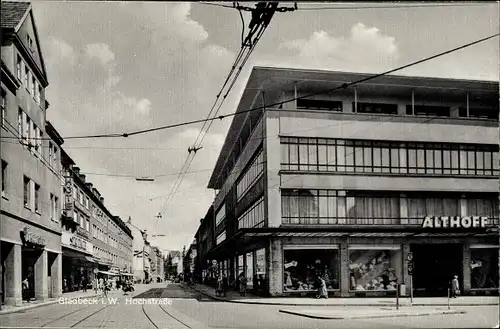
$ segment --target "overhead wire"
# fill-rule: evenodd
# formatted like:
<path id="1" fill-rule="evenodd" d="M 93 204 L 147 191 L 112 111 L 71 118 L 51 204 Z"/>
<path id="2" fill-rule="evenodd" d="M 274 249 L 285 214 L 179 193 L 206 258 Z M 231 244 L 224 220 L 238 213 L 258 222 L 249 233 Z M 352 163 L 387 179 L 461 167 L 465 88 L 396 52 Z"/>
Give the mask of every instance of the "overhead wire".
<path id="1" fill-rule="evenodd" d="M 340 86 L 333 88 L 308 94 L 302 96 L 294 97 L 289 99 L 268 104 L 265 107 L 273 107 L 285 104 L 293 101 L 323 94 L 327 94 L 333 91 L 346 88 L 350 86 L 371 80 L 388 74 L 393 73 L 418 64 L 455 52 L 492 39 L 499 36 L 500 34 L 497 33 L 471 42 L 425 58 L 379 74 L 372 75 L 363 79 L 349 83 L 345 83 Z M 157 131 L 175 128 L 209 121 L 220 120 L 226 118 L 244 114 L 250 112 L 264 109 L 264 105 L 256 107 L 252 108 L 207 119 L 201 119 L 182 122 L 174 124 L 161 126 L 147 129 L 139 130 L 130 133 L 116 134 L 106 134 L 98 135 L 76 136 L 63 137 L 63 139 L 88 139 L 106 137 L 125 137 Z M 50 138 L 33 138 L 35 139 L 50 140 Z M 0 137 L 1 138 L 10 138 L 8 137 Z"/>
<path id="2" fill-rule="evenodd" d="M 236 73 L 233 77 L 232 81 L 212 117 L 216 117 L 240 75 L 244 66 L 250 57 L 263 34 L 267 28 L 269 22 L 261 26 L 256 36 L 251 44 L 250 48 L 247 52 Z M 194 151 L 192 157 L 188 158 L 186 168 L 189 168 L 196 155 L 196 150 L 201 148 L 202 144 L 210 129 L 214 120 L 210 120 L 207 128 L 203 133 L 203 128 L 198 135 L 193 146 Z M 235 69 L 240 61 L 247 48 L 245 44 L 242 42 L 240 51 L 222 88 L 217 97 L 217 101 L 222 93 L 229 80 L 233 74 Z M 187 173 L 183 173 L 180 177 L 179 182 L 173 191 L 179 188 Z M 240 9 L 238 9 L 243 23 L 243 30 L 245 25 L 243 17 Z M 166 210 L 166 206 L 171 198 L 168 198 L 162 212 L 163 214 Z M 208 118 L 210 118 L 216 103 L 215 103 L 210 112 Z M 197 146 L 197 141 L 201 134 L 203 134 Z M 204 127 L 208 121 L 205 121 L 203 127 Z"/>
<path id="3" fill-rule="evenodd" d="M 349 6 L 333 6 L 311 7 L 301 7 L 297 8 L 297 11 L 306 11 L 337 10 L 352 10 L 375 9 L 395 9 L 418 8 L 434 8 L 438 7 L 442 8 L 451 7 L 470 7 L 475 6 L 488 5 L 496 2 L 490 3 L 480 3 L 458 4 L 454 3 L 448 4 L 433 4 L 423 5 L 425 4 L 416 5 L 412 4 L 408 5 L 392 5 L 370 6 L 361 6 L 357 5 Z"/>
<path id="4" fill-rule="evenodd" d="M 189 149 L 189 153 L 170 192 L 171 195 L 174 195 L 176 191 L 180 186 L 185 177 L 186 173 L 183 171 L 187 171 L 193 160 L 199 147 L 197 147 L 198 141 L 208 123 L 207 133 L 213 121 L 204 121 L 202 126 L 193 144 L 193 148 Z M 207 119 L 210 119 L 214 110 L 218 103 L 226 85 L 227 85 L 246 50 L 242 42 L 240 49 L 226 78 L 216 97 L 216 98 L 207 116 Z M 167 197 L 165 204 L 162 208 L 161 214 L 165 212 L 169 202 L 171 198 Z M 220 105 L 216 112 L 216 114 L 224 102 L 228 94 L 225 94 L 220 104 Z M 243 29 L 244 27 L 244 19 L 243 21 Z M 202 137 L 202 141 L 206 134 Z M 201 145 L 201 141 L 199 144 Z M 241 10 L 240 13 L 241 16 Z"/>

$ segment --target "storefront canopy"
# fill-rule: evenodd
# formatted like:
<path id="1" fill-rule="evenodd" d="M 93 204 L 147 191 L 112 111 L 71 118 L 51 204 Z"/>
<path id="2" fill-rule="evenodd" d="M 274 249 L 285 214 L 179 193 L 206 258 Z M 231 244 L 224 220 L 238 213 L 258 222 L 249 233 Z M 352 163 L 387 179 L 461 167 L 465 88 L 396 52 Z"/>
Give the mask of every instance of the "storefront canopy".
<path id="1" fill-rule="evenodd" d="M 63 257 L 68 257 L 82 260 L 83 261 L 93 263 L 97 263 L 97 262 L 94 258 L 90 256 L 73 250 L 65 247 L 63 247 Z"/>
<path id="2" fill-rule="evenodd" d="M 448 237 L 452 238 L 467 237 L 497 237 L 499 234 L 490 229 L 481 228 L 467 229 L 454 228 L 434 229 L 423 228 L 418 225 L 384 225 L 374 227 L 373 225 L 348 225 L 326 226 L 296 226 L 290 225 L 288 226 L 261 228 L 248 228 L 240 230 L 208 252 L 206 256 L 208 259 L 226 255 L 228 250 L 237 250 L 249 244 L 273 237 L 371 237 L 417 238 L 428 237 L 443 238 Z"/>

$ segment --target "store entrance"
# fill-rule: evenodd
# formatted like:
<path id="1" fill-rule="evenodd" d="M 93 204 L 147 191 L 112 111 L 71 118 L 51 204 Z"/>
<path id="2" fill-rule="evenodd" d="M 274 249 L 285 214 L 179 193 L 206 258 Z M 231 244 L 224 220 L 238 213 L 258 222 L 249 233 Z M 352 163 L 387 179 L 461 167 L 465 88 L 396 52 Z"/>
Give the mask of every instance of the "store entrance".
<path id="1" fill-rule="evenodd" d="M 447 290 L 454 275 L 458 275 L 460 286 L 462 288 L 462 266 L 463 248 L 461 244 L 413 244 L 410 248 L 414 256 L 413 282 L 414 296 L 421 296 L 436 297 L 447 296 Z"/>
<path id="2" fill-rule="evenodd" d="M 41 250 L 28 248 L 23 246 L 22 251 L 22 280 L 27 279 L 28 285 L 28 289 L 23 291 L 23 300 L 33 300 L 35 297 L 35 271 L 34 271 L 36 263 L 40 257 L 42 252 Z"/>

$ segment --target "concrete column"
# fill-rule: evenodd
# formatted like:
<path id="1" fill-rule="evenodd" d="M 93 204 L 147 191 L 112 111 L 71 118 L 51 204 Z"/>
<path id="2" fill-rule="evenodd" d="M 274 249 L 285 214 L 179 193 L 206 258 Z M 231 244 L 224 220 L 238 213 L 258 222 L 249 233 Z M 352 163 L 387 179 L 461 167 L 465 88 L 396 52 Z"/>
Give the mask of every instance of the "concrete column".
<path id="1" fill-rule="evenodd" d="M 267 265 L 269 287 L 269 296 L 278 296 L 283 294 L 283 287 L 284 283 L 283 278 L 283 257 L 282 244 L 280 239 L 271 239 L 270 242 Z"/>
<path id="2" fill-rule="evenodd" d="M 471 269 L 470 265 L 471 255 L 470 244 L 466 241 L 463 246 L 463 260 L 462 285 L 463 285 L 462 289 L 464 294 L 468 293 L 470 291 L 471 287 Z"/>
<path id="3" fill-rule="evenodd" d="M 62 254 L 57 254 L 51 265 L 52 290 L 52 298 L 57 298 L 61 296 L 62 296 Z"/>
<path id="4" fill-rule="evenodd" d="M 467 203 L 467 199 L 466 195 L 461 195 L 460 201 L 460 213 L 461 217 L 465 217 L 466 216 L 471 215 L 473 214 L 468 214 Z"/>
<path id="5" fill-rule="evenodd" d="M 406 194 L 402 193 L 400 195 L 400 223 L 401 225 L 405 225 L 409 224 L 408 213 L 408 206 L 407 201 Z"/>
<path id="6" fill-rule="evenodd" d="M 264 151 L 265 152 L 267 185 L 265 192 L 265 196 L 267 213 L 267 223 L 268 227 L 277 227 L 281 225 L 281 198 L 280 189 L 281 181 L 279 173 L 280 169 L 281 154 L 279 132 L 279 118 L 274 117 L 270 117 L 264 114 L 265 125 L 264 132 L 265 136 Z"/>
<path id="7" fill-rule="evenodd" d="M 5 260 L 5 278 L 6 282 L 5 291 L 5 305 L 21 305 L 22 303 L 22 249 L 21 245 L 13 244 L 8 252 L 7 256 Z"/>
<path id="8" fill-rule="evenodd" d="M 47 279 L 48 275 L 48 268 L 47 251 L 43 250 L 38 258 L 35 263 L 34 270 L 34 279 L 35 299 L 43 301 L 48 298 L 48 283 Z"/>
<path id="9" fill-rule="evenodd" d="M 342 102 L 343 112 L 346 113 L 353 113 L 354 111 L 353 104 L 352 100 L 343 100 Z"/>
<path id="10" fill-rule="evenodd" d="M 349 297 L 350 279 L 349 256 L 348 243 L 346 241 L 341 242 L 339 251 L 340 253 L 340 293 L 341 297 Z"/>

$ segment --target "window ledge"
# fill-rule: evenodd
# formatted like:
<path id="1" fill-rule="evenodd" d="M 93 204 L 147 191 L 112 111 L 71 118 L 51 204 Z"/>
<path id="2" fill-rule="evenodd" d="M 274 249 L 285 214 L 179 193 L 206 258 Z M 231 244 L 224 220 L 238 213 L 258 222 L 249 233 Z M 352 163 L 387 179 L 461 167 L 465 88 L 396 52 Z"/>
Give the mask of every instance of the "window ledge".
<path id="1" fill-rule="evenodd" d="M 9 201 L 9 199 L 3 194 L 2 193 L 1 198 L 4 200 Z"/>
<path id="2" fill-rule="evenodd" d="M 30 211 L 32 211 L 32 210 L 29 206 L 25 204 L 24 207 L 26 209 Z"/>
<path id="3" fill-rule="evenodd" d="M 39 210 L 35 210 L 35 213 L 40 216 L 42 216 L 41 212 Z"/>

